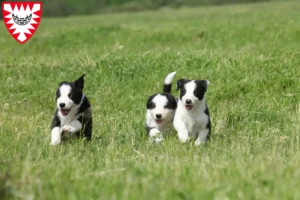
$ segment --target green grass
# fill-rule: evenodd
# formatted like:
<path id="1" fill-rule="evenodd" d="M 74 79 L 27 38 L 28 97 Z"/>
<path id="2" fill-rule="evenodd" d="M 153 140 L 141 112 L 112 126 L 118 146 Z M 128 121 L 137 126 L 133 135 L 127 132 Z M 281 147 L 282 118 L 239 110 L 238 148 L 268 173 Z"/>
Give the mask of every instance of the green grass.
<path id="1" fill-rule="evenodd" d="M 0 196 L 9 199 L 52 199 L 58 200 L 73 199 L 212 199 L 216 200 L 235 199 L 300 199 L 300 169 L 300 103 L 300 5 L 298 1 L 281 3 L 266 3 L 213 7 L 189 8 L 130 14 L 113 14 L 50 19 L 44 18 L 34 37 L 22 46 L 13 40 L 3 25 L 0 31 Z M 174 82 L 179 78 L 207 79 L 211 82 L 207 94 L 207 102 L 210 108 L 213 128 L 211 142 L 199 147 L 189 144 L 180 144 L 175 136 L 167 137 L 163 144 L 156 145 L 148 142 L 144 129 L 146 102 L 148 96 L 161 91 L 163 79 L 169 72 L 177 70 Z M 85 72 L 85 92 L 92 104 L 94 117 L 93 140 L 88 144 L 81 140 L 55 147 L 50 146 L 50 126 L 55 107 L 55 89 L 61 80 L 74 80 Z M 178 96 L 178 92 L 173 88 L 174 95 Z"/>

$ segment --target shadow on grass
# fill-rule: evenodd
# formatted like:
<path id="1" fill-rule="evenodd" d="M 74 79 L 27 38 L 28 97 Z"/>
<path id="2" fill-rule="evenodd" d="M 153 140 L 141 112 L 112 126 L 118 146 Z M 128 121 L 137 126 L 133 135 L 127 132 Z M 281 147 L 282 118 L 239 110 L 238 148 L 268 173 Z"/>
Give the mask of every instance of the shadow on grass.
<path id="1" fill-rule="evenodd" d="M 0 173 L 0 196 L 2 200 L 11 199 L 12 195 L 11 194 L 11 190 L 9 186 L 8 185 L 9 177 L 10 177 L 8 173 L 6 172 L 4 173 Z"/>

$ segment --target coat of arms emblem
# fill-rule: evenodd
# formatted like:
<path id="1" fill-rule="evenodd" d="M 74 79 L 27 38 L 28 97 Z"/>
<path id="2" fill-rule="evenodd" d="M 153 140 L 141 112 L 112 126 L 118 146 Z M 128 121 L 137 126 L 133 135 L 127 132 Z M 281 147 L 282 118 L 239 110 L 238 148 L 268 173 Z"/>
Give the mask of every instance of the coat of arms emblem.
<path id="1" fill-rule="evenodd" d="M 37 29 L 41 19 L 42 9 L 42 3 L 40 2 L 3 2 L 2 5 L 2 9 L 3 19 L 6 27 L 12 37 L 20 43 L 23 44 L 29 40 L 34 34 L 36 30 Z"/>

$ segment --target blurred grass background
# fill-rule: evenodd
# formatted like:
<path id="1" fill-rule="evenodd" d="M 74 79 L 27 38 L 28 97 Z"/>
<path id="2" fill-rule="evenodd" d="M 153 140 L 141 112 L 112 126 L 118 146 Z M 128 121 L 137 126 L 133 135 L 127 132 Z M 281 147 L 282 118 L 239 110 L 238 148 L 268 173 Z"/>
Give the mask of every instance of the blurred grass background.
<path id="1" fill-rule="evenodd" d="M 43 3 L 43 16 L 60 16 L 81 15 L 94 14 L 114 12 L 134 12 L 147 10 L 162 9 L 160 8 L 168 9 L 172 8 L 174 9 L 184 7 L 189 7 L 211 5 L 219 5 L 241 3 L 246 3 L 268 1 L 285 1 L 283 0 L 41 0 Z M 9 0 L 4 1 L 2 0 L 0 2 L 9 2 Z M 18 1 L 21 2 L 31 1 L 30 0 L 26 0 L 24 1 Z"/>
<path id="2" fill-rule="evenodd" d="M 233 199 L 244 200 L 289 200 L 300 199 L 300 139 L 300 1 L 268 2 L 215 6 L 183 7 L 179 9 L 160 9 L 134 13 L 130 12 L 83 16 L 61 17 L 44 17 L 35 35 L 22 46 L 10 36 L 4 25 L 0 26 L 0 200 L 7 199 L 46 200 L 119 199 L 123 200 L 158 199 L 186 200 L 199 199 L 229 200 Z M 207 79 L 211 82 L 207 95 L 207 101 L 211 114 L 213 129 L 211 142 L 198 148 L 191 144 L 179 144 L 177 137 L 169 137 L 160 145 L 148 143 L 144 128 L 147 96 L 161 91 L 162 82 L 166 74 L 178 70 L 174 82 L 180 78 Z M 86 73 L 85 93 L 91 101 L 94 114 L 93 141 L 87 145 L 80 139 L 53 149 L 50 145 L 50 126 L 55 107 L 55 90 L 61 80 L 72 81 L 82 74 Z M 56 16 L 61 7 L 49 11 L 48 3 L 65 3 L 66 7 L 85 6 L 81 0 L 78 4 L 68 1 L 53 1 L 44 4 L 45 15 Z M 99 14 L 101 7 L 94 4 L 93 9 Z M 68 15 L 81 13 L 74 9 Z M 177 98 L 179 94 L 173 87 L 173 93 Z"/>

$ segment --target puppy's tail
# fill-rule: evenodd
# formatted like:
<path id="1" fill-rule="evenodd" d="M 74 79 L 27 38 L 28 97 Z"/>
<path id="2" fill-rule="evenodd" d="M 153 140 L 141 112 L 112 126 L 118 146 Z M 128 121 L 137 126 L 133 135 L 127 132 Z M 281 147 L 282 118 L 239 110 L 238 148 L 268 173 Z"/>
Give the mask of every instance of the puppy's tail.
<path id="1" fill-rule="evenodd" d="M 163 91 L 165 93 L 171 93 L 172 83 L 172 81 L 176 73 L 176 70 L 175 72 L 169 73 L 164 80 Z"/>

